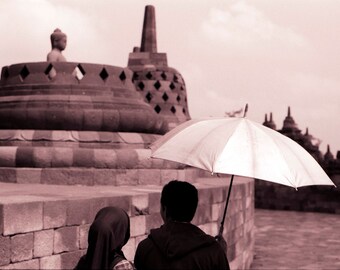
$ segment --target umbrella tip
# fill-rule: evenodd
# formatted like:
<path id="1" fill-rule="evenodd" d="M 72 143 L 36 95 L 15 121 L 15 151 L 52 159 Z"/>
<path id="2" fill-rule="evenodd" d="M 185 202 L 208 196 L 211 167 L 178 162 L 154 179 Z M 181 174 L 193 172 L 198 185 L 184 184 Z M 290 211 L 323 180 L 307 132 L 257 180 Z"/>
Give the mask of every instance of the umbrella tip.
<path id="1" fill-rule="evenodd" d="M 248 110 L 248 104 L 245 105 L 245 106 L 243 118 L 245 118 Z"/>

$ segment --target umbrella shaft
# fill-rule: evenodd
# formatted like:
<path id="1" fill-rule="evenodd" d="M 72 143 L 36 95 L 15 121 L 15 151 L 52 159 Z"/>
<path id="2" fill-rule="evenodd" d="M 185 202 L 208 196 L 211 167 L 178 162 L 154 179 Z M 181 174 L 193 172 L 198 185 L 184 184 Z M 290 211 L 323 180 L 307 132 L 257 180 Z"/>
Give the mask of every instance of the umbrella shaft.
<path id="1" fill-rule="evenodd" d="M 225 207 L 222 220 L 221 223 L 219 233 L 219 235 L 222 235 L 224 227 L 224 223 L 227 211 L 228 205 L 229 200 L 232 187 L 234 176 L 233 174 L 231 177 L 230 185 L 229 186 L 227 198 Z"/>

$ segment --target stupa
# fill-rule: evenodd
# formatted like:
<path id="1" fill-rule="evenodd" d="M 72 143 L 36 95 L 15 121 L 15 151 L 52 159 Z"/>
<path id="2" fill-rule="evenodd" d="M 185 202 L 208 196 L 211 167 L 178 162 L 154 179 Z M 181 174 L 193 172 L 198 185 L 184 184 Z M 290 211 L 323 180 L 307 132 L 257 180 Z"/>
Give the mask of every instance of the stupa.
<path id="1" fill-rule="evenodd" d="M 67 62 L 61 53 L 66 45 L 66 35 L 57 28 L 51 35 L 52 50 L 46 58 L 50 61 L 43 62 L 21 63 L 3 67 L 1 72 L 0 91 L 0 161 L 1 181 L 12 182 L 26 182 L 60 184 L 81 184 L 90 185 L 95 184 L 101 169 L 111 169 L 115 175 L 119 169 L 153 168 L 152 161 L 145 165 L 145 161 L 141 161 L 147 154 L 143 150 L 162 134 L 168 131 L 168 122 L 162 115 L 157 113 L 152 106 L 144 101 L 142 97 L 136 89 L 133 81 L 134 73 L 131 69 L 108 65 L 73 62 Z M 25 171 L 19 180 L 17 171 L 21 169 Z M 186 92 L 181 90 L 183 98 Z M 180 83 L 176 83 L 176 87 L 180 87 Z"/>
<path id="2" fill-rule="evenodd" d="M 134 48 L 133 52 L 129 54 L 128 66 L 134 73 L 133 80 L 137 90 L 143 97 L 146 102 L 151 105 L 154 111 L 166 119 L 169 124 L 170 129 L 181 123 L 190 119 L 187 101 L 186 88 L 184 80 L 181 74 L 175 69 L 168 66 L 166 53 L 158 53 L 157 48 L 156 27 L 155 10 L 153 6 L 146 6 L 142 35 L 141 46 Z"/>

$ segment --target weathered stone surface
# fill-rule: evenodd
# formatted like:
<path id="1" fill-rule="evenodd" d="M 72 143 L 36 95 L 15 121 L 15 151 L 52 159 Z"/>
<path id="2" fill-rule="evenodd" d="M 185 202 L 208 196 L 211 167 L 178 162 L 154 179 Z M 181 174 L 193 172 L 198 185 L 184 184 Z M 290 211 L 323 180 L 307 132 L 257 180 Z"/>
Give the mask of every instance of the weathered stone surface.
<path id="1" fill-rule="evenodd" d="M 25 184 L 29 183 L 36 184 L 40 183 L 41 179 L 41 173 L 42 169 L 38 168 L 31 168 L 33 169 L 25 168 L 17 168 L 16 171 L 16 182 L 19 183 L 25 183 Z"/>
<path id="2" fill-rule="evenodd" d="M 149 213 L 149 196 L 146 194 L 142 194 L 140 195 L 136 195 L 132 197 L 132 206 L 131 204 L 132 210 L 132 215 L 145 215 Z"/>
<path id="3" fill-rule="evenodd" d="M 61 147 L 57 147 L 55 148 L 54 148 L 51 164 L 54 167 L 71 167 L 73 163 L 73 151 L 71 148 Z"/>
<path id="4" fill-rule="evenodd" d="M 216 204 L 212 204 L 212 221 L 216 221 L 223 215 L 223 211 L 225 206 L 225 203 L 214 203 Z M 229 211 L 228 213 L 230 214 Z"/>
<path id="5" fill-rule="evenodd" d="M 88 168 L 93 166 L 94 162 L 94 150 L 92 149 L 77 149 L 77 148 L 73 150 L 73 166 L 76 167 L 86 167 Z"/>
<path id="6" fill-rule="evenodd" d="M 132 169 L 134 170 L 117 170 L 116 175 L 116 182 L 117 186 L 129 185 L 134 186 L 138 184 L 138 170 L 136 169 Z"/>
<path id="7" fill-rule="evenodd" d="M 10 183 L 15 183 L 16 181 L 16 173 L 15 169 L 11 168 L 0 168 L 0 180 L 1 182 Z"/>
<path id="8" fill-rule="evenodd" d="M 212 223 L 207 223 L 200 225 L 199 224 L 199 228 L 205 232 L 206 233 L 212 236 L 216 236 L 218 233 L 219 227 L 217 223 L 215 222 L 210 222 Z"/>
<path id="9" fill-rule="evenodd" d="M 11 244 L 9 235 L 8 237 L 1 236 L 1 233 L 0 236 L 0 266 L 5 265 L 10 263 L 11 253 Z"/>
<path id="10" fill-rule="evenodd" d="M 48 201 L 43 203 L 43 214 L 44 212 L 43 219 L 43 225 L 44 229 L 55 228 L 57 228 L 65 225 L 66 224 L 67 212 L 67 201 Z"/>
<path id="11" fill-rule="evenodd" d="M 160 170 L 161 176 L 161 184 L 164 185 L 168 183 L 168 182 L 172 180 L 176 180 L 178 177 L 178 172 L 177 170 L 173 170 L 167 169 L 165 170 Z"/>
<path id="12" fill-rule="evenodd" d="M 197 208 L 196 213 L 192 221 L 192 223 L 196 224 L 197 225 L 201 225 L 206 223 L 210 223 L 212 220 L 211 208 L 210 205 L 199 204 Z"/>
<path id="13" fill-rule="evenodd" d="M 43 227 L 43 207 L 42 202 L 27 202 L 23 203 L 7 204 L 3 205 L 3 234 L 8 235 L 33 231 L 41 230 Z"/>
<path id="14" fill-rule="evenodd" d="M 85 224 L 87 225 L 80 225 L 79 228 L 79 248 L 82 249 L 87 249 L 88 245 L 88 235 L 90 227 L 90 224 Z"/>
<path id="15" fill-rule="evenodd" d="M 86 169 L 74 168 L 70 169 L 56 168 L 45 168 L 43 169 L 42 170 L 41 179 L 41 183 L 48 184 L 73 185 L 77 184 L 84 185 L 93 185 L 93 170 L 91 169 Z"/>
<path id="16" fill-rule="evenodd" d="M 14 167 L 16 163 L 16 152 L 17 148 L 15 147 L 1 147 L 0 152 L 0 162 L 1 166 L 6 167 Z"/>
<path id="17" fill-rule="evenodd" d="M 131 224 L 130 231 L 131 237 L 140 236 L 145 234 L 146 232 L 146 216 L 136 216 L 130 218 Z"/>
<path id="18" fill-rule="evenodd" d="M 61 269 L 74 269 L 78 262 L 81 256 L 85 255 L 85 251 L 81 250 L 77 250 L 79 251 L 67 252 L 69 253 L 63 253 L 59 256 L 61 256 Z"/>
<path id="19" fill-rule="evenodd" d="M 52 230 L 46 230 L 34 232 L 34 242 L 33 257 L 42 257 L 52 255 L 53 251 L 54 231 L 54 230 L 50 229 Z"/>
<path id="20" fill-rule="evenodd" d="M 94 171 L 94 185 L 110 185 L 114 186 L 117 184 L 116 181 L 116 170 L 112 169 L 97 169 L 95 170 Z"/>
<path id="21" fill-rule="evenodd" d="M 160 170 L 156 169 L 139 169 L 138 172 L 139 179 L 138 180 L 138 184 L 143 185 L 160 185 Z"/>
<path id="22" fill-rule="evenodd" d="M 130 196 L 125 196 L 121 195 L 123 196 L 119 196 L 111 197 L 107 198 L 107 206 L 112 206 L 119 207 L 126 211 L 130 217 L 131 215 L 131 200 L 132 200 Z"/>
<path id="23" fill-rule="evenodd" d="M 160 200 L 161 196 L 160 193 L 156 192 L 150 192 L 149 195 L 149 213 L 151 214 L 155 213 L 159 213 L 160 209 Z"/>
<path id="24" fill-rule="evenodd" d="M 94 167 L 99 168 L 116 168 L 117 166 L 117 156 L 115 152 L 116 151 L 104 149 L 94 149 Z"/>
<path id="25" fill-rule="evenodd" d="M 40 258 L 40 269 L 62 269 L 61 264 L 61 255 L 59 254 L 56 255 L 48 256 Z"/>
<path id="26" fill-rule="evenodd" d="M 121 149 L 117 150 L 116 149 L 117 161 L 117 167 L 118 169 L 131 168 L 135 168 L 138 163 L 138 156 L 136 152 L 134 150 L 130 149 Z"/>
<path id="27" fill-rule="evenodd" d="M 67 208 L 67 215 L 66 224 L 67 226 L 74 225 L 84 225 L 84 224 L 92 222 L 91 217 L 91 200 L 86 199 L 83 199 L 79 200 L 72 200 L 68 201 Z"/>
<path id="28" fill-rule="evenodd" d="M 29 260 L 33 258 L 33 233 L 28 233 L 26 234 L 19 234 L 11 237 L 11 262 L 16 262 L 20 261 Z"/>
<path id="29" fill-rule="evenodd" d="M 146 215 L 146 232 L 149 233 L 151 229 L 160 227 L 164 222 L 160 214 L 161 213 L 152 213 L 154 214 Z"/>
<path id="30" fill-rule="evenodd" d="M 132 261 L 134 260 L 135 250 L 135 242 L 136 244 L 135 238 L 130 238 L 126 245 L 122 248 L 123 251 L 125 256 L 127 259 L 128 260 Z"/>
<path id="31" fill-rule="evenodd" d="M 54 237 L 54 253 L 56 254 L 67 251 L 74 251 L 78 249 L 79 247 L 79 227 L 75 226 L 69 226 L 71 227 L 66 227 L 60 228 L 55 230 Z"/>
<path id="32" fill-rule="evenodd" d="M 29 260 L 21 262 L 11 264 L 6 267 L 3 267 L 3 269 L 20 269 L 24 270 L 33 269 L 39 269 L 39 259 L 32 259 L 34 260 Z"/>

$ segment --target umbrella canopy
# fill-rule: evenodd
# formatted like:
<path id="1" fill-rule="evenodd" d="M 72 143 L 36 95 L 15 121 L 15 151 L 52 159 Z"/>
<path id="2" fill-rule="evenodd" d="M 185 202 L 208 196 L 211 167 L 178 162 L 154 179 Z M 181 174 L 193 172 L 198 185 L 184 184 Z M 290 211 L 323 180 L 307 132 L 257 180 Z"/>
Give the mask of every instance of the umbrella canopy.
<path id="1" fill-rule="evenodd" d="M 315 185 L 335 185 L 316 161 L 306 150 L 294 141 L 278 132 L 245 118 L 208 118 L 210 119 L 191 120 L 184 123 L 169 132 L 153 144 L 151 146 L 151 157 L 169 160 L 185 164 L 206 170 L 215 173 L 219 173 L 243 176 L 265 180 L 297 188 L 302 186 Z"/>

